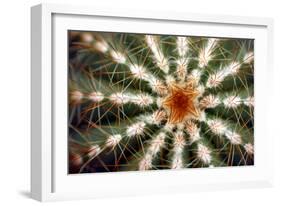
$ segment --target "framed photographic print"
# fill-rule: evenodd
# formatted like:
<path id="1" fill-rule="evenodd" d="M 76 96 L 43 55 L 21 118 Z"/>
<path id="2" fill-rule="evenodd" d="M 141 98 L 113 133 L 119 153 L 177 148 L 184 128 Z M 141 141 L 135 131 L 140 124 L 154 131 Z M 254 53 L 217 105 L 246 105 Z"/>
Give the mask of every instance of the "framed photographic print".
<path id="1" fill-rule="evenodd" d="M 271 102 L 269 88 L 272 87 L 270 80 L 273 74 L 272 61 L 272 20 L 265 18 L 220 16 L 179 13 L 173 12 L 168 15 L 160 12 L 113 10 L 106 8 L 95 8 L 46 4 L 32 7 L 32 176 L 31 189 L 32 197 L 40 201 L 89 198 L 112 196 L 188 191 L 266 186 L 272 185 L 272 146 L 273 134 L 269 129 L 268 112 Z"/>

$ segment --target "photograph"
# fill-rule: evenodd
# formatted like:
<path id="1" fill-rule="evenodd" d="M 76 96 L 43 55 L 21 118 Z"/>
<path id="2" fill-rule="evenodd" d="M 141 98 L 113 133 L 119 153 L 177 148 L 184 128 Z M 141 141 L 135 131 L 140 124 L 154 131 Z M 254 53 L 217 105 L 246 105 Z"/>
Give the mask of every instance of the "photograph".
<path id="1" fill-rule="evenodd" d="M 69 174 L 179 169 L 203 168 L 245 166 L 254 166 L 254 39 L 199 36 L 182 36 L 165 34 L 129 33 L 94 31 L 68 30 L 64 40 L 68 42 L 67 75 L 68 87 L 68 105 L 64 105 L 68 110 L 68 170 Z"/>

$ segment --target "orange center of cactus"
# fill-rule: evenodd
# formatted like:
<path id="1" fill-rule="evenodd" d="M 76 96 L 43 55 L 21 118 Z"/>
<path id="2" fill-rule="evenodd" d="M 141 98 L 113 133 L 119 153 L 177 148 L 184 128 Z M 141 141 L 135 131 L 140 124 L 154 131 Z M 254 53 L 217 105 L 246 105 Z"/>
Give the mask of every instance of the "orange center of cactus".
<path id="1" fill-rule="evenodd" d="M 190 84 L 182 85 L 173 84 L 169 86 L 169 95 L 164 99 L 163 104 L 164 108 L 168 111 L 169 118 L 168 116 L 168 122 L 173 124 L 182 122 L 183 121 L 191 118 L 195 118 L 199 116 L 199 111 L 197 108 L 196 103 L 196 99 L 198 96 L 199 92 L 194 88 L 193 84 Z"/>

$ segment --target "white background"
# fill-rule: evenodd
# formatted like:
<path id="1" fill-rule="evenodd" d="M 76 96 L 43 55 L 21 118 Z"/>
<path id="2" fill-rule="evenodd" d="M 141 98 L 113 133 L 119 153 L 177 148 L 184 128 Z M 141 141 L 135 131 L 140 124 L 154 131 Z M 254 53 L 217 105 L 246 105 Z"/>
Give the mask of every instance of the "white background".
<path id="1" fill-rule="evenodd" d="M 46 1 L 26 0 L 10 0 L 1 2 L 0 13 L 0 23 L 1 21 L 0 34 L 0 106 L 1 110 L 0 117 L 0 136 L 1 140 L 0 155 L 0 205 L 38 205 L 39 203 L 29 198 L 30 148 L 30 28 L 30 6 Z M 280 182 L 281 170 L 281 138 L 280 131 L 277 131 L 280 124 L 281 93 L 280 89 L 281 82 L 280 61 L 281 53 L 279 48 L 281 45 L 281 20 L 280 5 L 278 5 L 278 0 L 266 0 L 258 1 L 234 0 L 230 1 L 222 0 L 191 0 L 171 0 L 167 1 L 163 0 L 123 0 L 53 0 L 48 2 L 80 4 L 96 6 L 100 5 L 118 9 L 120 7 L 140 9 L 147 9 L 167 11 L 175 11 L 211 14 L 227 14 L 248 16 L 262 16 L 273 17 L 275 21 L 274 41 L 275 75 L 275 99 L 275 107 L 270 109 L 276 114 L 272 118 L 272 129 L 276 130 L 275 143 L 275 153 L 274 157 L 275 167 L 275 187 L 268 189 L 247 189 L 235 191 L 221 191 L 181 194 L 114 198 L 108 199 L 88 200 L 67 202 L 47 203 L 47 205 L 51 204 L 60 205 L 75 205 L 79 204 L 94 205 L 194 205 L 236 205 L 240 204 L 245 205 L 281 205 L 281 186 Z"/>

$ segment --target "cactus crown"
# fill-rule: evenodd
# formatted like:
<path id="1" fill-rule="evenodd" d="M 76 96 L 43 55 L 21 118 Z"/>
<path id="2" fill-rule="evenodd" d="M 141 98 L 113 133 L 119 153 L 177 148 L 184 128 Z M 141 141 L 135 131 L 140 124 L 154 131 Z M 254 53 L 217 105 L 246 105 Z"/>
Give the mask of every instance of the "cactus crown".
<path id="1" fill-rule="evenodd" d="M 69 173 L 81 173 L 167 169 L 254 165 L 254 160 L 254 61 L 254 41 L 249 39 L 238 39 L 160 35 L 149 35 L 121 33 L 74 31 L 69 31 L 69 73 L 68 77 L 69 85 L 68 89 L 69 97 Z"/>

